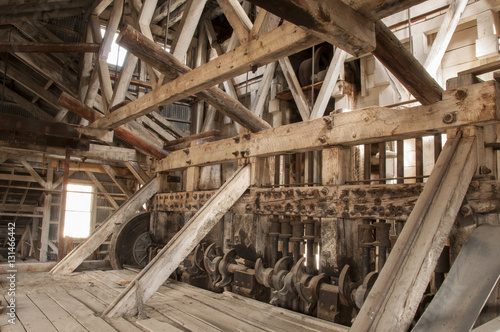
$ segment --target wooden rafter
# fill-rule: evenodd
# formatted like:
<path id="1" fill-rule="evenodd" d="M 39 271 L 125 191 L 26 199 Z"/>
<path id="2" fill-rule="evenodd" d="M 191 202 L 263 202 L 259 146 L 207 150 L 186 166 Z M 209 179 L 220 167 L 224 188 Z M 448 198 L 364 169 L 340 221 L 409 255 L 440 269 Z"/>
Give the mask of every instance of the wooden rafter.
<path id="1" fill-rule="evenodd" d="M 159 69 L 163 73 L 173 76 L 180 76 L 191 72 L 189 68 L 181 63 L 173 56 L 151 41 L 146 38 L 130 27 L 122 29 L 120 37 L 120 44 L 136 55 L 144 61 Z M 253 114 L 237 100 L 229 96 L 219 89 L 215 87 L 211 87 L 205 91 L 199 93 L 199 96 L 223 113 L 236 121 L 245 127 L 253 131 L 259 131 L 270 127 L 267 123 Z M 96 128 L 99 124 L 92 124 Z"/>
<path id="2" fill-rule="evenodd" d="M 260 66 L 284 57 L 289 54 L 316 44 L 320 41 L 313 37 L 302 29 L 291 24 L 284 24 L 276 29 L 253 40 L 229 53 L 223 55 L 199 67 L 164 85 L 144 96 L 111 113 L 104 118 L 93 124 L 94 127 L 105 128 L 113 128 L 155 110 L 160 106 L 175 102 L 190 95 L 207 89 L 228 79 L 247 72 L 251 65 Z"/>
<path id="3" fill-rule="evenodd" d="M 93 53 L 99 50 L 99 44 L 77 43 L 39 43 L 35 42 L 23 43 L 6 43 L 2 42 L 0 45 L 0 52 L 4 52 L 13 53 L 17 52 L 28 53 L 46 53 L 69 52 L 89 52 Z"/>

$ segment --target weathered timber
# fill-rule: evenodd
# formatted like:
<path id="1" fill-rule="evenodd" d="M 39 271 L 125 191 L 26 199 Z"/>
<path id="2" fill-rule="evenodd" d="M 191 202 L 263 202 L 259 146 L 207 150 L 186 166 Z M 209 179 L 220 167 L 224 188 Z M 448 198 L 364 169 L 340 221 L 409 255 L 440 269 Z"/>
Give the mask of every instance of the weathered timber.
<path id="1" fill-rule="evenodd" d="M 366 300 L 361 309 L 352 327 L 352 331 L 400 331 L 408 329 L 435 268 L 437 261 L 446 242 L 464 197 L 477 166 L 477 160 L 475 140 L 474 136 L 461 138 L 460 134 L 453 138 L 448 140 L 409 218 Z"/>
<path id="2" fill-rule="evenodd" d="M 262 215 L 276 215 L 305 216 L 317 218 L 383 218 L 389 220 L 406 220 L 410 214 L 416 201 L 423 189 L 424 183 L 413 183 L 411 184 L 383 185 L 355 185 L 325 186 L 314 188 L 296 186 L 279 188 L 252 188 L 236 202 L 230 211 L 234 213 L 242 213 Z M 156 211 L 177 212 L 197 212 L 203 205 L 215 193 L 213 189 L 206 191 L 193 191 L 170 193 L 159 193 L 154 197 L 153 204 Z M 469 205 L 474 213 L 483 214 L 489 214 L 500 213 L 500 182 L 492 180 L 473 180 L 465 196 Z"/>
<path id="3" fill-rule="evenodd" d="M 168 150 L 170 150 L 171 147 L 176 146 L 183 143 L 189 143 L 194 142 L 198 140 L 203 140 L 209 138 L 214 138 L 219 139 L 220 137 L 220 131 L 215 129 L 185 137 L 181 138 L 167 142 L 164 144 L 164 148 Z"/>
<path id="4" fill-rule="evenodd" d="M 54 261 L 50 262 L 16 262 L 16 269 L 18 273 L 29 272 L 47 272 L 56 265 L 57 262 Z M 78 269 L 79 270 L 88 270 L 103 269 L 110 268 L 109 260 L 87 260 L 82 262 Z M 0 274 L 4 274 L 8 273 L 8 270 L 12 270 L 12 267 L 9 266 L 9 264 L 0 264 Z"/>
<path id="5" fill-rule="evenodd" d="M 98 52 L 99 48 L 99 44 L 75 43 L 39 43 L 35 42 L 23 43 L 7 43 L 3 42 L 5 43 L 0 43 L 0 52 L 4 52 L 13 53 L 17 52 L 28 53 L 48 53 L 71 52 L 88 52 L 93 53 Z"/>
<path id="6" fill-rule="evenodd" d="M 137 291 L 139 287 L 141 292 L 139 301 L 146 302 L 158 289 L 178 266 L 196 246 L 217 223 L 220 219 L 243 194 L 250 185 L 250 165 L 245 165 L 235 172 L 233 176 L 225 182 L 217 192 L 183 227 L 158 254 L 137 276 L 129 285 L 109 306 L 102 314 L 112 317 L 124 315 L 133 315 L 137 313 Z"/>
<path id="7" fill-rule="evenodd" d="M 28 132 L 64 138 L 75 139 L 75 140 L 80 139 L 79 131 L 65 123 L 56 123 L 30 119 L 28 118 L 19 116 L 4 114 L 0 123 L 0 130 L 23 132 Z"/>
<path id="8" fill-rule="evenodd" d="M 388 16 L 409 8 L 427 0 L 400 0 L 396 1 L 388 0 L 379 0 L 375 1 L 367 0 L 341 0 L 347 4 L 360 13 L 366 17 L 373 20 L 381 19 Z"/>
<path id="9" fill-rule="evenodd" d="M 241 157 L 256 157 L 323 149 L 330 146 L 339 145 L 351 146 L 368 143 L 374 143 L 430 135 L 460 126 L 473 124 L 480 125 L 496 123 L 500 120 L 497 102 L 498 95 L 496 82 L 486 82 L 455 90 L 448 90 L 444 92 L 442 101 L 426 106 L 419 106 L 402 110 L 379 107 L 373 107 L 333 115 L 319 119 L 287 125 L 256 133 L 191 147 L 189 156 L 181 151 L 172 152 L 169 156 L 159 162 L 156 169 L 162 171 L 184 168 L 188 166 L 199 166 L 236 161 Z M 453 121 L 444 122 L 445 116 Z"/>
<path id="10" fill-rule="evenodd" d="M 126 26 L 126 28 L 122 28 L 118 43 L 143 61 L 158 69 L 164 74 L 170 77 L 179 77 L 191 71 L 191 69 L 180 62 L 171 54 L 165 51 L 157 44 L 150 40 L 130 26 Z M 262 130 L 272 128 L 269 124 L 255 115 L 237 100 L 216 87 L 211 87 L 205 91 L 200 92 L 198 95 L 224 114 L 245 127 L 255 132 Z M 97 124 L 92 126 L 104 127 Z"/>
<path id="11" fill-rule="evenodd" d="M 55 266 L 51 269 L 50 274 L 67 274 L 72 272 L 95 250 L 125 221 L 131 218 L 141 206 L 149 200 L 159 189 L 159 178 L 154 177 L 125 202 L 93 232 L 87 240 L 74 249 Z"/>
<path id="12" fill-rule="evenodd" d="M 372 52 L 391 72 L 422 104 L 429 104 L 439 101 L 443 90 L 439 85 L 412 54 L 408 51 L 395 35 L 381 21 L 371 22 L 340 1 L 331 1 L 324 3 L 311 0 L 298 0 L 294 1 L 284 0 L 276 1 L 253 0 L 250 1 L 291 22 L 310 29 L 322 38 L 352 54 Z M 341 40 L 351 41 L 359 40 L 355 36 L 372 35 L 375 30 L 376 47 L 371 48 L 367 46 L 363 48 L 359 47 L 353 51 L 352 47 L 348 48 Z M 339 22 L 343 22 L 346 26 L 343 34 L 337 36 L 334 31 L 338 28 Z M 370 26 L 370 31 L 358 30 L 353 22 L 363 26 Z M 354 11 L 353 17 L 348 16 Z M 361 40 L 364 37 L 357 37 Z M 340 11 L 338 7 L 343 7 Z M 375 45 L 375 41 L 371 45 Z"/>
<path id="13" fill-rule="evenodd" d="M 401 42 L 383 22 L 375 21 L 377 46 L 373 54 L 408 90 L 420 102 L 424 105 L 428 105 L 441 100 L 442 96 L 443 90 L 439 85 L 427 71 L 421 63 L 411 54 Z"/>
<path id="14" fill-rule="evenodd" d="M 279 0 L 275 1 L 259 0 L 249 0 L 253 3 L 280 17 L 300 26 L 310 29 L 319 37 L 355 56 L 373 51 L 376 45 L 374 23 L 351 8 L 351 7 L 340 0 L 332 0 L 324 2 L 309 0 Z"/>
<path id="15" fill-rule="evenodd" d="M 248 42 L 248 43 L 201 66 L 164 85 L 108 115 L 92 126 L 104 128 L 111 128 L 130 121 L 155 110 L 160 106 L 169 104 L 212 87 L 229 79 L 247 72 L 256 67 L 261 66 L 317 44 L 321 41 L 301 28 L 289 23 L 285 23 L 281 26 Z"/>
<path id="16" fill-rule="evenodd" d="M 162 148 L 132 133 L 129 129 L 122 127 L 118 127 L 113 129 L 117 137 L 144 151 L 149 154 L 158 158 L 164 158 L 167 154 L 162 149 Z M 85 119 L 92 122 L 104 117 L 99 112 L 83 104 L 78 100 L 63 92 L 59 98 L 58 104 L 66 108 Z"/>

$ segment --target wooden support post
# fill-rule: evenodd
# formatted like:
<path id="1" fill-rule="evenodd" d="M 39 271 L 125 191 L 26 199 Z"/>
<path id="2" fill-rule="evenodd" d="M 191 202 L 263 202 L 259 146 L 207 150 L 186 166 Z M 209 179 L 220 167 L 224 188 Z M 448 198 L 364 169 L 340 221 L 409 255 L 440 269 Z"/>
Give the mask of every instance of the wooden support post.
<path id="1" fill-rule="evenodd" d="M 40 250 L 40 255 L 39 259 L 42 263 L 47 261 L 48 246 L 50 226 L 51 216 L 51 211 L 52 195 L 51 191 L 45 192 L 43 211 L 43 215 L 41 231 L 40 242 L 41 243 Z M 49 159 L 47 170 L 47 178 L 46 182 L 48 187 L 51 188 L 53 181 L 53 174 L 54 176 L 53 168 Z"/>
<path id="2" fill-rule="evenodd" d="M 326 218 L 321 218 L 321 236 L 322 242 L 320 248 L 320 262 L 321 272 L 326 273 L 338 273 L 342 263 L 346 263 L 346 242 L 344 228 L 344 219 Z M 335 147 L 322 150 L 322 174 L 321 184 L 325 186 L 346 184 L 345 183 L 348 178 L 351 161 L 351 157 L 350 148 L 340 147 Z"/>
<path id="3" fill-rule="evenodd" d="M 156 177 L 152 179 L 124 203 L 95 230 L 87 240 L 79 245 L 53 268 L 51 269 L 50 274 L 56 275 L 58 274 L 62 275 L 71 273 L 94 251 L 124 222 L 134 215 L 138 209 L 152 197 L 159 190 L 159 178 Z"/>
<path id="4" fill-rule="evenodd" d="M 64 228 L 66 207 L 67 191 L 68 182 L 69 178 L 70 156 L 70 150 L 67 148 L 66 153 L 63 176 L 63 188 L 61 196 L 59 216 L 58 237 L 58 249 L 57 262 L 61 261 L 64 256 Z"/>
<path id="5" fill-rule="evenodd" d="M 223 185 L 210 199 L 183 227 L 145 268 L 139 273 L 135 279 L 109 306 L 102 314 L 112 317 L 115 317 L 124 315 L 131 316 L 136 314 L 138 309 L 136 294 L 137 286 L 140 285 L 143 290 L 142 297 L 143 302 L 147 301 L 165 281 L 178 266 L 215 225 L 220 219 L 233 205 L 243 194 L 248 188 L 250 184 L 250 166 L 246 165 L 237 170 L 233 176 L 229 179 Z"/>
<path id="6" fill-rule="evenodd" d="M 360 311 L 351 329 L 355 331 L 388 331 L 395 330 L 399 331 L 408 329 L 433 272 L 439 256 L 446 242 L 454 222 L 477 166 L 475 138 L 458 136 L 448 140 L 413 210 L 386 263 Z"/>

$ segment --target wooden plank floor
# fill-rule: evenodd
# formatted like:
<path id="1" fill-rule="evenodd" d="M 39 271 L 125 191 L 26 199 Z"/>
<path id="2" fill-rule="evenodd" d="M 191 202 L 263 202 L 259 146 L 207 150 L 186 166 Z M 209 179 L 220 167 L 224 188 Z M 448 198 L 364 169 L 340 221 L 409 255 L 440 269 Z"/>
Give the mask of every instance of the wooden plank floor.
<path id="1" fill-rule="evenodd" d="M 46 272 L 26 273 L 16 273 L 16 324 L 9 324 L 6 307 L 0 317 L 0 331 L 69 331 L 73 332 L 94 331 L 173 331 L 215 332 L 220 331 L 299 331 L 303 332 L 324 331 L 348 331 L 345 327 L 229 293 L 218 294 L 174 281 L 166 282 L 146 304 L 147 319 L 129 318 L 110 319 L 106 317 L 101 317 L 100 313 L 106 308 L 134 277 L 136 273 L 128 270 L 112 271 L 95 271 L 78 272 L 68 276 L 49 276 Z M 3 307 L 9 299 L 7 275 L 0 275 L 1 297 Z"/>

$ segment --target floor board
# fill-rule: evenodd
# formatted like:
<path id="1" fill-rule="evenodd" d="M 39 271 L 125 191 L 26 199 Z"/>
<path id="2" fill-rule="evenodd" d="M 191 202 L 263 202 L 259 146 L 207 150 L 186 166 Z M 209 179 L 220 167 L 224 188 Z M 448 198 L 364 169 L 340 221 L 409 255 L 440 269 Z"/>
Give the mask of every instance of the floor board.
<path id="1" fill-rule="evenodd" d="M 101 313 L 105 310 L 135 277 L 137 272 L 128 270 L 110 271 L 95 271 L 76 272 L 66 277 L 50 276 L 45 272 L 27 273 L 19 273 L 16 288 L 16 325 L 7 323 L 7 314 L 0 321 L 0 330 L 14 332 L 48 331 L 63 332 L 107 331 L 134 332 L 162 331 L 185 332 L 259 331 L 274 332 L 312 332 L 328 330 L 342 332 L 348 331 L 345 327 L 236 295 L 228 292 L 219 294 L 174 281 L 168 281 L 157 291 L 145 305 L 147 319 L 129 318 L 115 318 L 101 317 Z M 0 275 L 0 290 L 2 296 L 6 296 L 6 276 Z M 3 297 L 4 302 L 9 298 Z"/>

